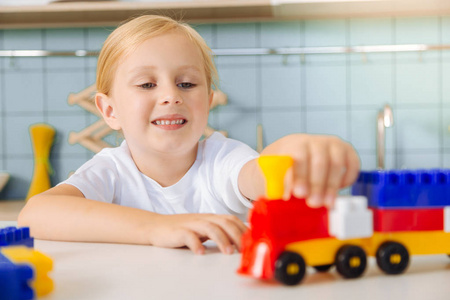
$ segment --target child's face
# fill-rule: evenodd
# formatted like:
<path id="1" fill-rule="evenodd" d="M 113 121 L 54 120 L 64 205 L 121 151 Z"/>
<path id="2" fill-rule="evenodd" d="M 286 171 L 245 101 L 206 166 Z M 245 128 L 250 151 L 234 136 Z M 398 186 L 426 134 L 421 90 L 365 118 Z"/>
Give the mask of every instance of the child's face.
<path id="1" fill-rule="evenodd" d="M 206 127 L 212 95 L 209 91 L 203 61 L 199 49 L 186 37 L 179 33 L 173 32 L 148 39 L 133 52 L 119 63 L 115 76 L 110 98 L 117 124 L 123 131 L 131 150 L 145 152 L 152 151 L 168 153 L 177 153 L 185 151 L 192 151 L 196 146 Z"/>

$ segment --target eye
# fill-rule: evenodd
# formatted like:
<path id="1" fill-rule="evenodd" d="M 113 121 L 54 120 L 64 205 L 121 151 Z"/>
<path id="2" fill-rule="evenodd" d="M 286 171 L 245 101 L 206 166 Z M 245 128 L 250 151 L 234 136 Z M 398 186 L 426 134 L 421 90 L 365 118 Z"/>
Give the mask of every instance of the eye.
<path id="1" fill-rule="evenodd" d="M 183 83 L 179 83 L 177 86 L 182 88 L 187 89 L 195 87 L 196 85 L 192 83 L 188 82 L 181 82 Z"/>
<path id="2" fill-rule="evenodd" d="M 150 83 L 146 83 L 139 85 L 138 86 L 144 89 L 149 89 L 156 86 L 156 84 L 152 83 L 148 82 Z"/>

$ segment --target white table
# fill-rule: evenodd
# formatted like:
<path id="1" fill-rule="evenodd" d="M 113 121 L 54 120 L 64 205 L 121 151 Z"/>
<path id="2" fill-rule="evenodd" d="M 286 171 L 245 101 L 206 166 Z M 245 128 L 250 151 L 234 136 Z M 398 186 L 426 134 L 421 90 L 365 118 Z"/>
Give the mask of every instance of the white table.
<path id="1" fill-rule="evenodd" d="M 35 240 L 36 249 L 52 257 L 54 264 L 54 269 L 51 275 L 55 283 L 55 289 L 50 295 L 39 299 L 105 299 L 109 300 L 120 299 L 248 299 L 300 299 L 346 299 L 393 299 L 397 300 L 426 299 L 450 299 L 450 258 L 444 255 L 430 256 L 412 256 L 410 266 L 406 273 L 398 276 L 389 276 L 382 274 L 376 266 L 374 259 L 370 258 L 368 270 L 361 278 L 353 280 L 342 279 L 334 269 L 329 273 L 317 274 L 310 268 L 304 281 L 299 286 L 287 287 L 275 282 L 263 282 L 235 274 L 240 261 L 240 254 L 222 255 L 213 244 L 209 242 L 206 254 L 202 256 L 195 255 L 186 249 L 166 249 L 147 246 L 112 244 L 80 243 L 59 242 Z M 11 224 L 0 222 L 0 226 Z"/>

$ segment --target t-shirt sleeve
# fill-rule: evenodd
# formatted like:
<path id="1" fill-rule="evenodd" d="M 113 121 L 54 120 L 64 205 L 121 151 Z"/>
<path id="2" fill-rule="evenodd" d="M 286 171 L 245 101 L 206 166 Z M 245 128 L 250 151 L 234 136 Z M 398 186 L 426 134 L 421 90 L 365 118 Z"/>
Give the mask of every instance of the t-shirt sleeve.
<path id="1" fill-rule="evenodd" d="M 218 198 L 222 199 L 228 208 L 237 213 L 245 213 L 252 205 L 250 200 L 243 196 L 239 189 L 238 182 L 239 173 L 244 165 L 249 161 L 258 157 L 258 153 L 247 145 L 241 142 L 223 137 L 223 142 L 220 147 L 216 145 L 216 151 L 213 163 L 213 182 L 216 192 Z"/>
<path id="2" fill-rule="evenodd" d="M 111 158 L 100 154 L 98 154 L 84 164 L 71 176 L 60 184 L 69 184 L 79 189 L 87 199 L 95 200 L 110 203 L 114 202 L 114 196 L 116 191 L 117 171 L 114 162 Z"/>

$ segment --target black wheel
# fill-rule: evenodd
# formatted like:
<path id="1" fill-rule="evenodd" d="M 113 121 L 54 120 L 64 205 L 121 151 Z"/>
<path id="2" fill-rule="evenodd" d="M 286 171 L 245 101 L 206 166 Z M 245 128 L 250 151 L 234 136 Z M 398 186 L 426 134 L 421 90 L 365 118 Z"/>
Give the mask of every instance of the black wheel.
<path id="1" fill-rule="evenodd" d="M 330 270 L 330 268 L 334 265 L 332 264 L 328 264 L 326 265 L 322 265 L 314 266 L 314 269 L 319 272 L 326 272 Z"/>
<path id="2" fill-rule="evenodd" d="M 408 267 L 409 261 L 409 254 L 406 248 L 402 244 L 395 242 L 384 242 L 378 249 L 376 254 L 376 258 L 377 264 L 382 271 L 388 274 L 399 274 L 403 272 Z"/>
<path id="3" fill-rule="evenodd" d="M 342 247 L 337 251 L 335 262 L 338 273 L 342 275 L 345 278 L 356 278 L 361 276 L 365 270 L 367 265 L 367 257 L 365 251 L 361 248 L 357 246 L 350 245 L 346 245 Z"/>
<path id="4" fill-rule="evenodd" d="M 286 285 L 295 285 L 299 283 L 303 278 L 305 274 L 306 270 L 306 265 L 304 260 L 302 256 L 297 253 L 293 252 L 285 251 L 280 255 L 275 263 L 275 272 L 274 276 L 276 280 Z"/>

